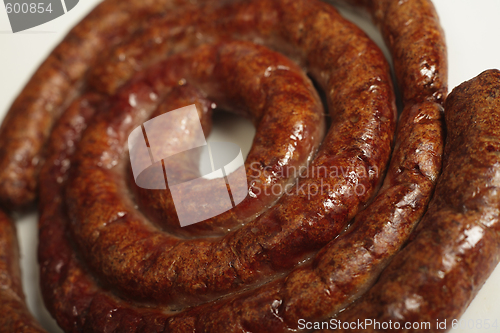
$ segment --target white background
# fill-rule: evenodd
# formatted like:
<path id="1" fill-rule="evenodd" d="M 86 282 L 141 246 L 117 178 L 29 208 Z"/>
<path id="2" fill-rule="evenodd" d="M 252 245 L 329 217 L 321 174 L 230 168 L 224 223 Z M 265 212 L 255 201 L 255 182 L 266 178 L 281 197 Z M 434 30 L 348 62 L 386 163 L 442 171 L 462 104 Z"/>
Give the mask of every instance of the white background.
<path id="1" fill-rule="evenodd" d="M 449 58 L 449 83 L 450 89 L 490 68 L 500 68 L 500 0 L 434 0 L 446 35 Z M 62 38 L 72 25 L 76 24 L 99 0 L 81 0 L 75 8 L 63 16 L 45 24 L 20 33 L 12 34 L 5 9 L 0 4 L 0 120 L 4 115 L 12 102 L 37 67 L 50 51 Z M 38 268 L 36 262 L 37 230 L 35 213 L 29 213 L 19 217 L 17 224 L 21 243 L 23 281 L 28 300 L 29 308 L 50 332 L 60 332 L 46 311 L 40 296 L 38 284 Z M 498 320 L 496 329 L 470 329 L 456 330 L 452 332 L 500 332 L 500 305 L 497 300 L 500 293 L 500 269 L 496 269 L 463 317 L 466 324 L 470 320 L 488 320 L 492 323 Z M 248 151 L 253 133 L 250 123 L 234 117 L 217 117 L 215 131 L 208 141 L 231 140 L 240 145 L 245 154 Z M 348 13 L 348 17 L 358 23 L 380 44 L 380 37 L 370 24 Z"/>

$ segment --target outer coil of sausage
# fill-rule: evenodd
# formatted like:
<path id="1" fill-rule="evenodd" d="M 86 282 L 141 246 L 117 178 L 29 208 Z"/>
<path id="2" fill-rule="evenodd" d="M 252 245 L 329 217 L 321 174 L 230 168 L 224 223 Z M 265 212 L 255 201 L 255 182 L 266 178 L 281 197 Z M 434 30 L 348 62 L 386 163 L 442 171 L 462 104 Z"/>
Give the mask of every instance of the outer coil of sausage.
<path id="1" fill-rule="evenodd" d="M 0 309 L 1 314 L 0 319 L 0 329 L 2 332 L 23 333 L 40 333 L 45 332 L 39 325 L 30 313 L 25 302 L 25 297 L 22 290 L 21 279 L 21 274 L 19 264 L 19 250 L 15 226 L 11 220 L 0 210 Z"/>
<path id="2" fill-rule="evenodd" d="M 322 14 L 326 12 L 329 15 L 333 15 L 336 21 L 337 19 L 336 14 L 328 7 L 322 7 Z M 387 105 L 382 108 L 385 109 L 386 107 L 388 111 L 393 112 L 393 101 L 390 101 L 390 98 L 388 102 L 383 104 Z M 389 124 L 391 120 L 390 118 L 394 116 L 390 113 L 386 116 L 388 117 L 382 117 L 382 122 L 389 122 Z M 356 36 L 361 38 L 360 40 L 364 42 L 362 43 L 366 43 L 367 41 L 365 36 L 360 34 Z M 339 115 L 339 122 L 341 125 L 343 120 L 344 121 L 342 117 L 347 117 L 347 115 L 342 115 L 344 116 Z M 383 79 L 379 84 L 382 85 L 384 85 L 390 82 L 389 80 L 385 81 L 385 83 Z M 390 137 L 382 137 L 383 140 L 388 140 L 388 144 L 390 141 Z M 384 68 L 384 72 L 387 73 L 387 68 L 385 64 L 381 66 Z M 375 184 L 378 183 L 374 179 L 370 181 L 374 184 L 369 186 L 377 185 Z M 350 29 L 352 29 L 353 28 L 349 25 L 346 26 Z M 379 53 L 378 49 L 376 52 L 378 58 Z M 81 163 L 86 163 L 85 161 L 81 160 Z M 361 118 L 356 121 L 362 121 Z M 335 139 L 335 136 L 332 136 L 332 139 Z M 380 168 L 383 168 L 383 165 L 380 165 Z M 359 45 L 355 44 L 356 47 L 359 47 Z M 367 88 L 370 88 L 372 86 L 367 86 Z M 374 55 L 373 53 L 369 55 L 371 56 Z M 126 89 L 122 91 L 124 91 L 129 88 L 123 88 Z M 345 60 L 346 60 L 350 58 L 345 58 Z M 362 67 L 366 68 L 366 66 L 362 66 Z M 376 69 L 376 71 L 379 71 L 379 69 Z M 383 88 L 383 91 L 385 91 L 385 88 Z M 388 87 L 389 88 L 390 87 L 390 83 Z M 90 134 L 85 134 L 88 135 L 89 135 L 90 138 Z M 357 69 L 356 69 L 357 72 L 359 70 Z M 384 94 L 385 94 L 385 92 L 381 93 Z M 352 150 L 352 146 L 348 145 L 351 147 Z M 360 70 L 362 69 L 360 68 L 358 69 Z M 85 139 L 84 137 L 84 141 L 85 143 Z M 330 145 L 326 145 L 327 147 Z M 368 187 L 369 191 L 372 191 L 369 189 Z M 252 232 L 253 234 L 256 232 Z M 373 67 L 376 68 L 376 67 L 377 66 Z M 355 110 L 354 107 L 353 110 Z M 382 109 L 378 109 L 381 110 L 383 110 Z M 84 145 L 86 144 L 84 143 L 83 143 Z M 367 197 L 369 197 L 368 194 Z M 84 299 L 83 296 L 82 299 Z M 94 314 L 94 312 L 91 313 Z M 367 74 L 362 74 L 365 75 Z M 384 76 L 386 75 L 385 73 Z M 379 126 L 378 124 L 377 127 Z M 87 132 L 90 133 L 92 132 Z"/>
<path id="3" fill-rule="evenodd" d="M 445 146 L 443 170 L 428 210 L 411 241 L 394 259 L 381 276 L 375 287 L 336 318 L 344 323 L 364 317 L 381 322 L 393 322 L 392 330 L 373 326 L 364 327 L 363 332 L 398 331 L 393 328 L 398 322 L 401 328 L 407 323 L 429 322 L 431 327 L 403 330 L 407 332 L 419 331 L 434 332 L 445 331 L 436 325 L 436 321 L 450 323 L 461 316 L 500 260 L 499 215 L 498 173 L 500 145 L 498 130 L 500 123 L 500 70 L 489 70 L 455 88 L 446 100 L 445 115 L 447 130 L 447 141 Z"/>

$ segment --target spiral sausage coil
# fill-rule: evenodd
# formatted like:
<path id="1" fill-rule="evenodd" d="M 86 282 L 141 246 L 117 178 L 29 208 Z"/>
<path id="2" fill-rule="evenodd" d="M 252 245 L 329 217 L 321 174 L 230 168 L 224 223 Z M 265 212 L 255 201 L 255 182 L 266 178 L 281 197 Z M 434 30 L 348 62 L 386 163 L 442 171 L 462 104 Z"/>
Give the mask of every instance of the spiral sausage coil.
<path id="1" fill-rule="evenodd" d="M 402 94 L 403 108 L 396 131 L 397 112 L 389 65 L 379 49 L 360 29 L 340 16 L 332 5 L 314 0 L 210 0 L 198 3 L 184 0 L 128 1 L 106 0 L 75 26 L 32 77 L 11 108 L 0 130 L 0 198 L 5 207 L 18 209 L 29 205 L 39 193 L 39 256 L 42 290 L 46 306 L 65 332 L 295 332 L 300 318 L 308 321 L 329 320 L 368 291 L 397 252 L 403 247 L 426 210 L 440 172 L 444 140 L 443 107 L 447 92 L 446 43 L 434 8 L 430 0 L 348 0 L 342 2 L 366 9 L 380 29 L 393 58 L 396 77 Z M 127 139 L 131 131 L 150 119 L 194 103 L 205 134 L 209 135 L 213 105 L 248 116 L 258 130 L 245 164 L 249 195 L 233 209 L 201 223 L 180 228 L 169 189 L 147 190 L 137 186 L 131 173 Z M 3 285 L 14 286 L 15 291 L 1 296 L 13 301 L 3 304 L 12 313 L 4 331 L 42 331 L 23 306 L 18 269 L 9 260 Z M 310 77 L 324 93 L 332 126 L 325 132 L 323 105 Z M 188 133 L 173 127 L 157 134 L 165 143 Z M 297 184 L 297 192 L 275 194 L 265 190 L 277 185 Z M 15 237 L 11 231 L 2 234 L 11 244 L 0 250 L 14 259 Z M 173 166 L 188 174 L 193 161 L 181 159 Z M 2 215 L 1 222 L 9 228 L 8 218 Z M 303 190 L 320 189 L 313 195 Z M 305 175 L 294 171 L 306 167 Z M 351 170 L 333 174 L 329 170 Z"/>

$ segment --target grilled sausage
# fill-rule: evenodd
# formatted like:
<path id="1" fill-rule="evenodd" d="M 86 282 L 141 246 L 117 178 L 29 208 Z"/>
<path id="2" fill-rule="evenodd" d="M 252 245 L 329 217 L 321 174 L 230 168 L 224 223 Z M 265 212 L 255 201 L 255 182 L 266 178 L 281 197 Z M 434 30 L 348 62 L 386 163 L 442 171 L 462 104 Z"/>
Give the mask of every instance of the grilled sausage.
<path id="1" fill-rule="evenodd" d="M 363 328 L 363 332 L 401 331 L 410 332 L 423 330 L 433 332 L 444 331 L 435 324 L 446 320 L 448 330 L 453 319 L 458 319 L 466 309 L 497 264 L 500 259 L 498 229 L 499 218 L 498 173 L 500 143 L 498 137 L 500 101 L 500 70 L 489 70 L 455 88 L 446 100 L 445 113 L 447 136 L 443 160 L 443 172 L 437 183 L 435 194 L 424 217 L 411 241 L 394 259 L 381 276 L 375 287 L 337 317 L 342 323 L 367 319 L 379 322 L 378 326 L 372 325 Z M 405 328 L 405 324 L 430 323 L 430 327 Z M 379 325 L 392 322 L 392 330 Z"/>
<path id="2" fill-rule="evenodd" d="M 21 284 L 21 274 L 19 264 L 19 250 L 15 226 L 5 213 L 0 210 L 0 306 L 0 310 L 2 314 L 0 318 L 0 325 L 2 332 L 23 333 L 41 333 L 45 332 L 36 321 L 28 310 Z"/>

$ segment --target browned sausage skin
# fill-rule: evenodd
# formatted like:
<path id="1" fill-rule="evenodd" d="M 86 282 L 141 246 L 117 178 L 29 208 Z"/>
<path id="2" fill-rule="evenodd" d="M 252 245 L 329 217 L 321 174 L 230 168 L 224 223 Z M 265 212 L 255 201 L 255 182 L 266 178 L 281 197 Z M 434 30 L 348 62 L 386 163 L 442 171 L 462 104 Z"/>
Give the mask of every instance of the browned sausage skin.
<path id="1" fill-rule="evenodd" d="M 446 100 L 445 111 L 447 138 L 443 160 L 443 172 L 437 183 L 435 194 L 424 217 L 411 241 L 394 259 L 381 276 L 374 288 L 340 314 L 337 319 L 344 322 L 367 318 L 381 322 L 399 322 L 402 328 L 405 323 L 430 322 L 431 327 L 425 331 L 434 332 L 442 331 L 436 325 L 436 320 L 450 322 L 460 317 L 500 260 L 498 229 L 499 221 L 498 172 L 500 143 L 498 137 L 500 101 L 500 70 L 489 70 L 455 88 Z M 383 332 L 391 331 L 372 326 L 364 328 L 363 332 Z M 419 330 L 405 329 L 410 332 Z"/>
<path id="2" fill-rule="evenodd" d="M 395 148 L 390 167 L 383 186 L 374 201 L 365 210 L 358 214 L 349 230 L 325 246 L 315 257 L 312 262 L 297 268 L 284 278 L 239 296 L 219 301 L 216 305 L 203 305 L 170 318 L 167 331 L 181 332 L 189 328 L 209 332 L 221 332 L 226 327 L 231 327 L 233 331 L 260 332 L 282 332 L 295 331 L 299 327 L 299 319 L 307 321 L 321 321 L 337 313 L 371 287 L 378 275 L 404 244 L 424 213 L 431 196 L 441 168 L 441 156 L 444 138 L 442 123 L 442 107 L 435 103 L 425 103 L 421 106 L 412 108 L 402 115 Z"/>

